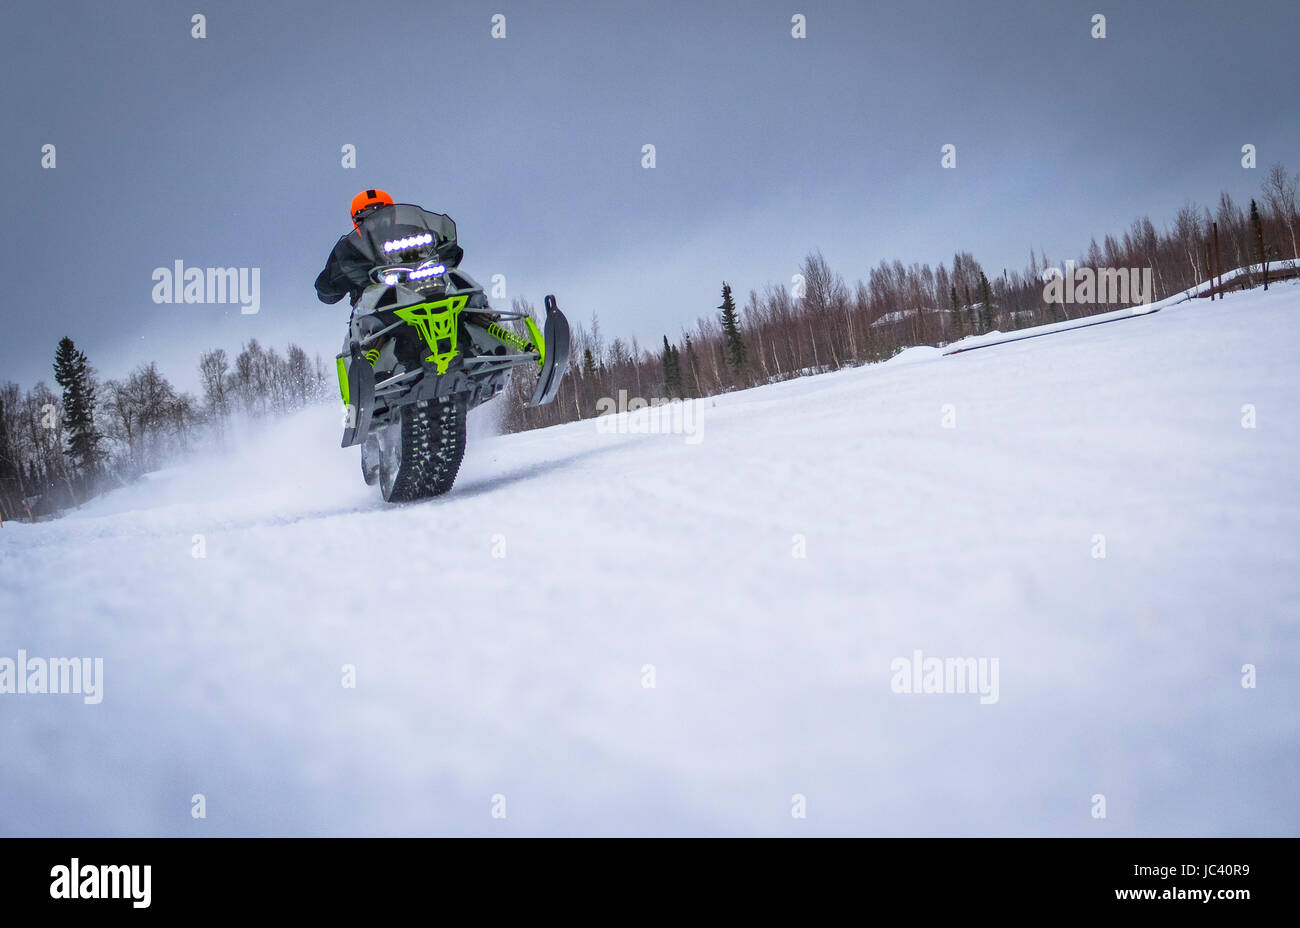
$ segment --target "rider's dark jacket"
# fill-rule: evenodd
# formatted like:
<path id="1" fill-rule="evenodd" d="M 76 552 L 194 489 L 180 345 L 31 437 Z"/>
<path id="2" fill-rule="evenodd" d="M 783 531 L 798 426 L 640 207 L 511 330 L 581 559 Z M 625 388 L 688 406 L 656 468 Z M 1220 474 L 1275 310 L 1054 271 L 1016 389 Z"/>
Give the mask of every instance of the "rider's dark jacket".
<path id="1" fill-rule="evenodd" d="M 361 239 L 355 230 L 341 237 L 334 247 L 325 265 L 315 282 L 318 299 L 327 304 L 336 303 L 346 295 L 354 306 L 365 288 L 371 283 L 368 276 L 372 263 L 362 252 L 359 246 Z"/>
<path id="2" fill-rule="evenodd" d="M 371 284 L 369 273 L 374 264 L 364 253 L 362 236 L 355 229 L 340 238 L 334 247 L 324 267 L 314 283 L 318 297 L 324 303 L 333 304 L 348 295 L 354 308 L 365 288 Z M 458 266 L 463 257 L 463 250 L 457 245 L 451 245 L 444 252 L 450 266 Z M 454 235 L 454 224 L 448 224 L 451 230 L 446 237 Z M 368 220 L 364 218 L 360 221 L 364 224 Z M 384 221 L 372 217 L 372 221 Z"/>

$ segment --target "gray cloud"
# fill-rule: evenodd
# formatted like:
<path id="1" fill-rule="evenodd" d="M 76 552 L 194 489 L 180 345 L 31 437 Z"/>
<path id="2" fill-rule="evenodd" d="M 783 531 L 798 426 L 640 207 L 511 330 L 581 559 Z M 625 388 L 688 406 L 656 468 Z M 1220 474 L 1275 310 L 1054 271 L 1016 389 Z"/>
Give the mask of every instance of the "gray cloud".
<path id="1" fill-rule="evenodd" d="M 193 387 L 199 351 L 256 337 L 279 345 L 290 338 L 327 357 L 337 345 L 347 308 L 319 305 L 310 286 L 335 238 L 348 228 L 346 206 L 355 190 L 374 185 L 457 218 L 471 271 L 482 279 L 504 272 L 512 295 L 555 293 L 575 321 L 599 312 L 606 334 L 636 335 L 647 345 L 713 311 L 723 277 L 739 292 L 787 280 L 806 251 L 817 247 L 850 280 L 884 259 L 938 263 L 967 248 L 991 270 L 1023 266 L 1032 246 L 1064 259 L 1144 212 L 1161 224 L 1189 197 L 1252 196 L 1263 172 L 1240 169 L 1240 145 L 1257 144 L 1261 169 L 1275 159 L 1300 168 L 1294 45 L 1300 9 L 1292 2 L 935 3 L 426 4 L 204 2 L 208 38 L 190 38 L 190 9 L 167 3 L 23 3 L 5 13 L 9 34 L 0 68 L 7 218 L 1 233 L 7 274 L 0 379 L 49 380 L 56 339 L 70 333 L 107 376 L 155 358 L 180 385 Z M 192 266 L 261 266 L 261 312 L 243 316 L 236 305 L 157 305 L 151 301 L 151 270 L 179 259 Z M 939 169 L 939 147 L 958 145 L 958 169 Z M 1092 13 L 1108 15 L 1108 39 L 1088 36 Z M 808 16 L 808 39 L 790 38 L 790 15 Z M 505 12 L 509 37 L 492 40 L 489 17 Z M 358 169 L 339 167 L 344 143 L 358 145 Z M 44 143 L 57 145 L 57 169 L 39 167 Z M 639 167 L 643 143 L 657 146 L 657 168 Z"/>

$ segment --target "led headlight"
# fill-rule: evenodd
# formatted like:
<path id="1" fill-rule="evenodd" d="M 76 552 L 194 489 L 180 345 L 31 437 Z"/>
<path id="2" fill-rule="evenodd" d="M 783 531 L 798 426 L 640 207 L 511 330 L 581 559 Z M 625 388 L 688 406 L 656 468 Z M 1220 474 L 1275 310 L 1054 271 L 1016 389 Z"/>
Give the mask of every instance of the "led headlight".
<path id="1" fill-rule="evenodd" d="M 424 279 L 429 277 L 443 275 L 446 270 L 445 265 L 440 264 L 421 268 L 410 273 L 409 279 L 414 280 Z"/>
<path id="2" fill-rule="evenodd" d="M 432 243 L 433 237 L 432 233 L 425 233 L 419 235 L 411 236 L 400 239 L 387 241 L 383 245 L 384 253 L 400 252 Z"/>

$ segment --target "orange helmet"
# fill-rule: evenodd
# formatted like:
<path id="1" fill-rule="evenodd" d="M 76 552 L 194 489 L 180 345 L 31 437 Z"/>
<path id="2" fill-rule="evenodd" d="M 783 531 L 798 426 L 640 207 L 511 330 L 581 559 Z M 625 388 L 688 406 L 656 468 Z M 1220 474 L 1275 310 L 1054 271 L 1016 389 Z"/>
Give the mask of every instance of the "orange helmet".
<path id="1" fill-rule="evenodd" d="M 382 190 L 374 189 L 367 189 L 357 194 L 351 201 L 351 214 L 355 228 L 361 213 L 373 207 L 385 205 L 392 205 L 394 201 L 388 193 Z"/>

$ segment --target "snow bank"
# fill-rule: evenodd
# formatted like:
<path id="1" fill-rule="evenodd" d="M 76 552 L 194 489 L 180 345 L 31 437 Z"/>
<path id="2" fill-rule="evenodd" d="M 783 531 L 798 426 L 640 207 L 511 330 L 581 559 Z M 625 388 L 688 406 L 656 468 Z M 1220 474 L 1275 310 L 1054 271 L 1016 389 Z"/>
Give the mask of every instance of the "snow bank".
<path id="1" fill-rule="evenodd" d="M 943 355 L 943 350 L 930 346 L 914 346 L 902 350 L 898 353 L 883 363 L 892 365 L 907 364 L 937 359 Z"/>

